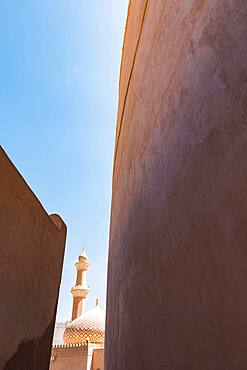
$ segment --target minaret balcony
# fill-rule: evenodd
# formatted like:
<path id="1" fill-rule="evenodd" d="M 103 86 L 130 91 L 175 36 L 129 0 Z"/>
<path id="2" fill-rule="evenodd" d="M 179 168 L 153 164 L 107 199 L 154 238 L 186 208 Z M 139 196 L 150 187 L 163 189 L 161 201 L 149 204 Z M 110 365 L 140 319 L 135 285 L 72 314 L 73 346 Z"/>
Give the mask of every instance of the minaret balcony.
<path id="1" fill-rule="evenodd" d="M 86 298 L 87 294 L 88 296 L 89 290 L 88 288 L 83 286 L 77 285 L 78 286 L 74 286 L 71 290 L 71 292 L 74 298 L 77 297 Z"/>
<path id="2" fill-rule="evenodd" d="M 77 271 L 80 270 L 88 270 L 89 266 L 89 263 L 85 260 L 80 260 L 82 261 L 77 261 L 75 264 Z"/>

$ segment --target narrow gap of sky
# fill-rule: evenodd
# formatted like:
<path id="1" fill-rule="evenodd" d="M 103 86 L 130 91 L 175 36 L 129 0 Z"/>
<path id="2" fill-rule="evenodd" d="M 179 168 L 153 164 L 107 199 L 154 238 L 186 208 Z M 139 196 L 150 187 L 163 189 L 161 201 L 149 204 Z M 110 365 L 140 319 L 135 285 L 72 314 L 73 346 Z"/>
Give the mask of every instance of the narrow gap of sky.
<path id="1" fill-rule="evenodd" d="M 93 306 L 97 296 L 105 307 L 106 271 L 111 193 L 111 181 L 118 94 L 118 85 L 123 37 L 127 12 L 128 0 L 35 0 L 0 0 L 0 44 L 1 48 L 0 69 L 0 116 L 1 144 L 39 199 L 48 213 L 58 212 L 67 224 L 68 230 L 67 242 L 57 319 L 62 322 L 71 318 L 71 300 L 70 289 L 75 282 L 75 269 L 74 264 L 83 246 L 85 246 L 91 265 L 88 275 L 88 282 L 91 292 L 87 300 L 87 309 Z"/>

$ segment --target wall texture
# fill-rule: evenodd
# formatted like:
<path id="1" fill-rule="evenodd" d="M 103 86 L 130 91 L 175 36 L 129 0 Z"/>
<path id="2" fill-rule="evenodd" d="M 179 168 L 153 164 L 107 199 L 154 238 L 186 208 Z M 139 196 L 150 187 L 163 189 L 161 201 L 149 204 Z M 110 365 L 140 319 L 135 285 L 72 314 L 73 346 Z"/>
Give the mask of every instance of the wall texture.
<path id="1" fill-rule="evenodd" d="M 92 358 L 89 354 L 88 345 L 78 345 L 78 347 L 74 346 L 66 346 L 60 345 L 62 346 L 57 346 L 52 348 L 52 354 L 51 359 L 50 366 L 49 370 L 90 370 L 90 366 L 87 364 L 92 362 Z"/>
<path id="2" fill-rule="evenodd" d="M 247 361 L 247 129 L 247 1 L 242 0 L 130 0 L 121 71 L 119 107 L 113 181 L 113 190 L 109 256 L 105 369 L 110 370 L 220 370 L 245 370 Z"/>
<path id="3" fill-rule="evenodd" d="M 104 348 L 96 348 L 93 344 L 83 343 L 85 344 L 80 344 L 60 345 L 52 347 L 52 352 L 50 366 L 49 370 L 104 370 Z"/>
<path id="4" fill-rule="evenodd" d="M 66 226 L 58 215 L 49 216 L 1 148 L 0 149 L 0 276 L 0 316 L 1 320 L 0 331 L 0 369 L 9 370 L 47 370 L 49 367 L 50 353 L 55 315 L 62 268 L 66 233 Z"/>
<path id="5" fill-rule="evenodd" d="M 93 354 L 92 362 L 92 366 L 90 370 L 104 370 L 104 348 L 97 348 L 99 349 L 94 349 Z"/>

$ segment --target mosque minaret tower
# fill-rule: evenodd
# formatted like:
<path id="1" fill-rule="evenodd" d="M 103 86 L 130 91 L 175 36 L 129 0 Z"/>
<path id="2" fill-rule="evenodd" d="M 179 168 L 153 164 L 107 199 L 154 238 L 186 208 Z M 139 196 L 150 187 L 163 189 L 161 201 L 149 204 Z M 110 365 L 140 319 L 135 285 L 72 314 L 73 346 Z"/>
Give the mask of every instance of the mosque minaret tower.
<path id="1" fill-rule="evenodd" d="M 78 257 L 78 261 L 75 264 L 77 272 L 76 280 L 76 284 L 71 290 L 71 291 L 73 298 L 72 317 L 72 321 L 76 319 L 78 317 L 84 314 L 85 310 L 85 299 L 87 296 L 89 292 L 89 290 L 86 284 L 86 279 L 87 271 L 89 267 L 89 264 L 87 256 L 85 252 L 85 249 L 83 249 L 82 254 Z"/>
<path id="2" fill-rule="evenodd" d="M 105 325 L 105 311 L 100 307 L 98 298 L 95 306 L 85 312 L 85 300 L 89 292 L 86 281 L 86 277 L 89 266 L 89 262 L 84 249 L 75 264 L 76 270 L 76 284 L 71 290 L 73 298 L 72 319 L 68 321 L 60 323 L 56 323 L 55 329 L 49 370 L 104 370 L 104 347 Z"/>

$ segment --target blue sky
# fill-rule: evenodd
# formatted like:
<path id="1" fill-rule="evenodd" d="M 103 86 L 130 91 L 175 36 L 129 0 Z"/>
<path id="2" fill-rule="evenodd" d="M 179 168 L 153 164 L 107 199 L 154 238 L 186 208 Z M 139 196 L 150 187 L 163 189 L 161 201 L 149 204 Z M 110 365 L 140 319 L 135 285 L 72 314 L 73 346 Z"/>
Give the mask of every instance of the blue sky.
<path id="1" fill-rule="evenodd" d="M 111 193 L 111 181 L 118 94 L 118 83 L 122 43 L 128 4 L 128 0 L 0 0 L 0 116 L 1 144 L 49 213 L 55 212 L 60 214 L 68 226 L 68 233 L 63 275 L 58 312 L 58 321 L 70 319 L 72 302 L 70 290 L 75 281 L 75 273 L 74 262 L 84 245 L 92 266 L 87 276 L 91 291 L 87 301 L 87 309 L 91 307 L 98 295 L 104 307 L 105 303 L 105 285 Z"/>

